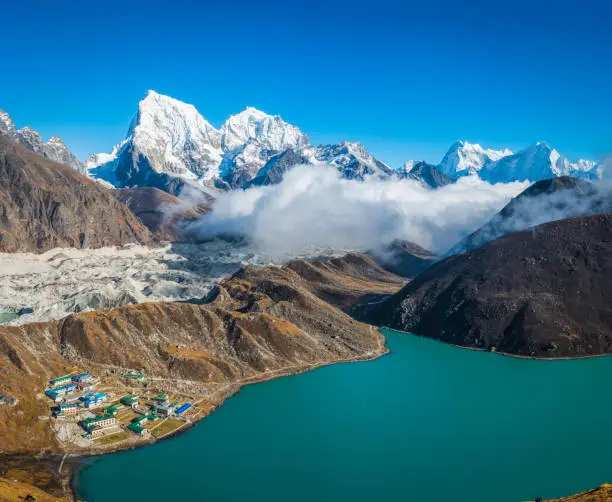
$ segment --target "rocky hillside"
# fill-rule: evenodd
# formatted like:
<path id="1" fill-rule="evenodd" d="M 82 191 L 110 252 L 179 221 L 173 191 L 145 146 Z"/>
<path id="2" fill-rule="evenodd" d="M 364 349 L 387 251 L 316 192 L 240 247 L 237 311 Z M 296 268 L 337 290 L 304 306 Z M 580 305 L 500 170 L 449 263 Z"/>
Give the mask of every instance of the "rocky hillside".
<path id="1" fill-rule="evenodd" d="M 192 396 L 255 379 L 264 379 L 340 360 L 374 357 L 384 352 L 382 336 L 372 327 L 355 321 L 337 307 L 348 307 L 370 293 L 391 294 L 400 288 L 403 280 L 383 270 L 368 256 L 352 255 L 344 259 L 337 259 L 311 264 L 298 260 L 285 267 L 246 268 L 220 283 L 201 305 L 190 303 L 148 303 L 103 311 L 71 315 L 61 321 L 29 324 L 17 327 L 0 327 L 0 393 L 20 398 L 17 407 L 0 406 L 0 454 L 4 455 L 44 450 L 54 452 L 78 449 L 75 445 L 58 443 L 47 420 L 38 419 L 49 415 L 49 402 L 39 394 L 48 378 L 82 368 L 109 379 L 128 368 L 140 368 L 161 388 L 179 389 Z"/>
<path id="2" fill-rule="evenodd" d="M 387 270 L 402 277 L 411 278 L 415 277 L 427 269 L 439 258 L 431 252 L 414 243 L 403 240 L 395 240 L 386 246 L 377 248 L 369 253 L 377 262 Z"/>
<path id="3" fill-rule="evenodd" d="M 153 187 L 143 187 L 141 188 L 132 188 L 116 189 L 112 192 L 118 200 L 126 204 L 129 208 L 151 232 L 163 240 L 170 241 L 183 241 L 187 239 L 183 231 L 183 223 L 193 220 L 210 211 L 212 199 L 201 193 L 201 201 L 195 204 L 184 202 L 169 193 Z"/>
<path id="4" fill-rule="evenodd" d="M 0 135 L 0 252 L 28 251 L 38 252 L 57 247 L 68 247 L 89 248 L 132 243 L 150 244 L 151 233 L 131 212 L 126 205 L 116 200 L 110 191 L 68 167 L 37 155 L 20 144 Z"/>
<path id="5" fill-rule="evenodd" d="M 49 141 L 45 142 L 37 131 L 27 126 L 20 129 L 16 128 L 11 117 L 4 111 L 0 110 L 0 134 L 7 138 L 20 143 L 30 150 L 43 156 L 51 160 L 67 165 L 81 173 L 86 174 L 85 165 L 75 157 L 59 136 L 53 136 Z"/>
<path id="6" fill-rule="evenodd" d="M 542 501 L 540 502 L 609 502 L 612 498 L 612 484 L 603 484 L 597 488 L 583 492 L 570 496 L 552 500 Z"/>
<path id="7" fill-rule="evenodd" d="M 453 256 L 437 263 L 385 302 L 360 310 L 359 317 L 374 323 L 439 339 L 454 344 L 526 356 L 551 357 L 597 355 L 612 352 L 612 307 L 608 299 L 612 297 L 612 213 L 606 213 L 546 223 L 526 231 L 512 233 L 464 254 Z"/>
<path id="8" fill-rule="evenodd" d="M 612 210 L 611 193 L 608 185 L 595 183 L 566 176 L 543 180 L 530 186 L 513 199 L 487 223 L 464 239 L 451 250 L 449 254 L 470 250 L 496 238 L 515 231 L 519 231 L 539 224 L 560 219 L 604 212 Z"/>

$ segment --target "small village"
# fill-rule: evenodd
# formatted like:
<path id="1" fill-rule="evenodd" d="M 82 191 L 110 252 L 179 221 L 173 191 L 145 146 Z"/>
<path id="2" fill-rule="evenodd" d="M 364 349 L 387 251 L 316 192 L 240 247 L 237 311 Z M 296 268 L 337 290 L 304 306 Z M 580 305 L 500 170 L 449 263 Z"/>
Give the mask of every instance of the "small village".
<path id="1" fill-rule="evenodd" d="M 140 387 L 140 392 L 121 393 L 114 384 L 111 389 L 101 383 L 100 378 L 86 372 L 64 375 L 50 380 L 45 389 L 45 396 L 51 400 L 50 410 L 52 417 L 60 424 L 77 424 L 82 429 L 81 438 L 90 441 L 93 446 L 109 445 L 128 440 L 149 439 L 156 439 L 171 433 L 186 425 L 202 411 L 177 396 L 147 391 L 143 384 L 147 381 L 144 374 L 131 370 L 122 375 L 127 388 Z"/>

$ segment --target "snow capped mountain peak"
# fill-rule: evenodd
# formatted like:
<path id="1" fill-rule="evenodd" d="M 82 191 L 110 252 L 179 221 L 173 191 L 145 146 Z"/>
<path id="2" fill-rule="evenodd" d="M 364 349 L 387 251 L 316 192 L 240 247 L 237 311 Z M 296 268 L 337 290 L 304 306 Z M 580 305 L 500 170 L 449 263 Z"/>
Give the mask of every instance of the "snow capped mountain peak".
<path id="1" fill-rule="evenodd" d="M 395 173 L 399 175 L 400 177 L 404 177 L 410 173 L 418 161 L 413 160 L 409 160 L 402 164 L 398 167 L 394 169 Z"/>
<path id="2" fill-rule="evenodd" d="M 249 107 L 237 114 L 230 116 L 221 127 L 221 143 L 224 151 L 229 152 L 241 147 L 249 142 L 257 142 L 260 147 L 278 152 L 291 148 L 297 148 L 309 145 L 309 139 L 296 126 L 286 123 L 279 115 L 273 116 L 252 107 Z"/>
<path id="3" fill-rule="evenodd" d="M 204 119 L 194 106 L 165 95 L 149 90 L 146 95 L 139 103 L 137 113 L 132 121 L 126 139 L 114 147 L 111 154 L 90 154 L 87 165 L 91 176 L 121 187 L 146 184 L 150 183 L 154 186 L 165 181 L 167 176 L 208 183 L 218 176 L 218 167 L 221 161 L 220 132 Z"/>
<path id="4" fill-rule="evenodd" d="M 515 181 L 536 181 L 561 176 L 572 176 L 582 178 L 588 178 L 597 172 L 593 169 L 597 163 L 580 159 L 576 164 L 571 162 L 557 151 L 544 142 L 539 142 L 514 154 L 506 156 L 491 164 L 479 173 L 481 178 L 492 183 Z"/>
<path id="5" fill-rule="evenodd" d="M 59 136 L 55 136 L 51 137 L 47 143 L 47 144 L 51 144 L 63 146 L 65 147 L 66 146 L 61 137 Z"/>
<path id="6" fill-rule="evenodd" d="M 314 155 L 317 161 L 336 167 L 343 177 L 347 179 L 362 180 L 373 175 L 384 178 L 392 176 L 394 173 L 391 168 L 371 155 L 361 143 L 355 142 L 344 141 L 337 144 L 319 146 L 315 150 Z"/>
<path id="7" fill-rule="evenodd" d="M 149 90 L 145 98 L 140 101 L 137 115 L 133 123 L 133 132 L 136 142 L 140 139 L 145 142 L 150 138 L 171 140 L 172 150 L 177 150 L 176 146 L 181 147 L 187 139 L 186 134 L 193 136 L 195 140 L 203 140 L 216 149 L 220 146 L 220 132 L 204 119 L 194 106 L 156 92 Z"/>
<path id="8" fill-rule="evenodd" d="M 36 153 L 60 163 L 65 164 L 82 173 L 85 173 L 84 166 L 70 151 L 59 136 L 53 136 L 46 144 L 39 133 L 30 127 L 26 126 L 20 129 L 16 129 L 12 119 L 8 113 L 0 110 L 0 135 L 6 135 L 11 139 L 20 143 Z"/>
<path id="9" fill-rule="evenodd" d="M 15 133 L 16 129 L 12 119 L 8 113 L 0 109 L 0 134 L 13 136 L 12 135 Z"/>
<path id="10" fill-rule="evenodd" d="M 231 116 L 225 121 L 221 128 L 221 147 L 224 153 L 224 158 L 220 168 L 220 176 L 228 188 L 236 188 L 244 185 L 254 178 L 273 156 L 288 150 L 309 150 L 311 146 L 307 136 L 297 127 L 286 122 L 279 115 L 273 116 L 252 107 L 248 107 L 239 113 Z"/>
<path id="11" fill-rule="evenodd" d="M 26 126 L 16 131 L 16 135 L 19 142 L 23 144 L 28 148 L 33 151 L 37 153 L 44 154 L 45 144 L 41 137 L 39 133 L 33 129 L 27 126 Z"/>
<path id="12" fill-rule="evenodd" d="M 494 162 L 513 153 L 508 149 L 500 150 L 484 149 L 478 144 L 473 144 L 461 140 L 453 143 L 438 167 L 444 174 L 453 178 L 479 173 L 480 170 Z"/>

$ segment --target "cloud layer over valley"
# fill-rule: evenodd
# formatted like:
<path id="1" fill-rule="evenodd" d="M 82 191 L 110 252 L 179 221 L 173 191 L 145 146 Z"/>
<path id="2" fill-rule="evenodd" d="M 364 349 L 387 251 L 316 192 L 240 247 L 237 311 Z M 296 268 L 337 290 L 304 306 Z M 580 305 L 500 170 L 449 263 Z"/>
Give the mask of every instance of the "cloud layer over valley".
<path id="1" fill-rule="evenodd" d="M 246 236 L 257 251 L 274 256 L 303 254 L 312 249 L 369 249 L 386 244 L 395 239 L 404 239 L 436 252 L 443 252 L 483 224 L 512 198 L 527 187 L 528 183 L 514 183 L 491 185 L 474 177 L 466 177 L 453 184 L 434 190 L 429 189 L 412 180 L 370 180 L 366 183 L 343 179 L 334 168 L 299 166 L 287 172 L 283 181 L 279 184 L 222 194 L 215 203 L 212 212 L 196 221 L 190 229 L 200 238 L 205 239 L 221 235 Z"/>

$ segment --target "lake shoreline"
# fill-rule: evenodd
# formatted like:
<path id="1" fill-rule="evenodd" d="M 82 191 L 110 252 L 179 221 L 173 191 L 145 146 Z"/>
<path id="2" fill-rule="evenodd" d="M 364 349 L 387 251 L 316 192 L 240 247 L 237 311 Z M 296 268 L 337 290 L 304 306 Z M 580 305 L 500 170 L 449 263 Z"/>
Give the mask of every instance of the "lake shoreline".
<path id="1" fill-rule="evenodd" d="M 177 438 L 187 432 L 217 411 L 232 397 L 238 395 L 241 389 L 247 386 L 266 382 L 285 377 L 297 375 L 325 367 L 338 364 L 373 361 L 392 352 L 386 346 L 386 336 L 378 329 L 380 344 L 376 351 L 366 353 L 353 358 L 332 360 L 313 365 L 288 368 L 283 368 L 279 373 L 274 372 L 264 375 L 248 378 L 242 381 L 233 383 L 221 396 L 218 402 L 210 410 L 207 414 L 159 438 L 129 446 L 92 454 L 66 454 L 65 458 L 70 458 L 71 462 L 68 467 L 71 471 L 63 477 L 69 478 L 69 491 L 74 502 L 78 502 L 78 477 L 80 472 L 88 466 L 85 461 L 89 459 L 94 460 L 98 457 L 112 454 L 128 452 L 134 450 L 148 447 L 159 442 Z"/>
<path id="2" fill-rule="evenodd" d="M 466 346 L 452 343 L 439 339 L 411 332 L 404 331 L 385 326 L 380 326 L 379 330 L 385 329 L 405 335 L 414 336 L 434 341 L 449 346 L 455 347 L 460 349 L 494 354 L 505 357 L 527 360 L 550 361 L 558 361 L 579 360 L 599 358 L 607 357 L 611 357 L 612 354 L 596 354 L 569 356 L 551 357 L 528 356 L 493 350 L 483 348 Z"/>
<path id="3" fill-rule="evenodd" d="M 609 360 L 594 361 L 594 365 L 545 365 L 522 363 L 516 358 L 495 359 L 447 349 L 420 336 L 404 337 L 401 332 L 383 330 L 387 347 L 400 357 L 382 358 L 370 365 L 335 365 L 322 373 L 252 389 L 194 435 L 150 452 L 109 458 L 75 474 L 74 491 L 95 500 L 106 500 L 112 492 L 103 482 L 116 472 L 118 485 L 126 487 L 125 500 L 137 492 L 128 487 L 133 476 L 121 474 L 128 465 L 152 463 L 151 470 L 136 468 L 134 482 L 161 475 L 156 457 L 198 458 L 198 467 L 177 469 L 170 466 L 172 483 L 186 481 L 185 493 L 198 494 L 197 473 L 205 471 L 210 481 L 224 479 L 230 465 L 237 470 L 237 476 L 263 500 L 280 501 L 286 493 L 272 482 L 275 476 L 264 469 L 287 469 L 286 488 L 303 482 L 300 472 L 310 472 L 328 488 L 305 486 L 300 501 L 324 494 L 322 500 L 334 500 L 333 488 L 355 486 L 351 481 L 359 472 L 360 486 L 354 490 L 358 500 L 366 500 L 381 488 L 364 474 L 372 469 L 386 482 L 381 496 L 391 501 L 405 495 L 420 496 L 429 493 L 433 500 L 497 500 L 508 502 L 533 500 L 542 495 L 551 500 L 596 486 L 610 477 L 601 449 L 593 451 L 590 465 L 576 460 L 549 467 L 575 447 L 579 458 L 600 435 L 595 429 L 582 427 L 589 422 L 574 404 L 587 401 L 575 374 L 599 381 L 597 367 L 610 369 Z M 468 454 L 473 462 L 454 471 L 451 482 L 436 493 L 429 492 L 439 462 L 456 465 L 457 459 Z M 500 437 L 494 448 L 490 443 L 491 433 L 505 423 L 518 427 L 517 438 Z M 221 500 L 240 500 L 245 491 L 238 486 L 212 489 Z M 490 462 L 493 457 L 517 477 L 518 486 L 506 491 L 504 476 Z M 551 436 L 566 437 L 566 430 L 577 427 L 585 431 L 586 437 L 566 444 L 549 440 Z M 359 460 L 344 449 L 357 437 L 363 438 L 358 448 L 368 460 Z M 373 437 L 364 435 L 374 423 L 386 423 L 386 431 Z M 288 451 L 301 451 L 290 469 L 280 459 Z M 407 484 L 402 473 L 416 466 L 424 471 Z M 523 461 L 533 454 L 543 471 L 537 473 Z M 467 394 L 487 396 L 477 411 Z M 262 453 L 257 466 L 252 464 L 241 452 Z M 380 388 L 397 385 L 396 394 L 380 396 Z M 431 454 L 431 442 L 440 439 L 443 451 Z M 486 478 L 476 484 L 474 477 L 482 468 Z M 473 381 L 480 381 L 487 388 L 474 392 Z M 534 379 L 551 391 L 544 394 L 533 383 Z M 558 418 L 533 422 L 532 415 Z M 339 478 L 328 480 L 329 469 L 334 469 Z M 450 438 L 456 439 L 461 446 L 453 451 Z M 549 435 L 541 435 L 541 426 L 551 427 Z M 395 460 L 381 461 L 383 452 Z M 320 459 L 321 448 L 328 448 L 327 455 Z M 481 371 L 490 376 L 478 380 Z M 595 410 L 597 417 L 606 414 Z M 448 422 L 449 412 L 455 418 Z"/>

